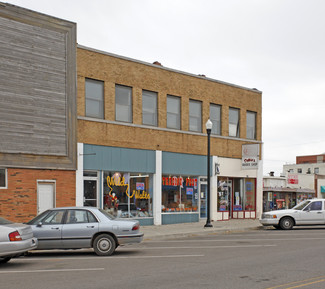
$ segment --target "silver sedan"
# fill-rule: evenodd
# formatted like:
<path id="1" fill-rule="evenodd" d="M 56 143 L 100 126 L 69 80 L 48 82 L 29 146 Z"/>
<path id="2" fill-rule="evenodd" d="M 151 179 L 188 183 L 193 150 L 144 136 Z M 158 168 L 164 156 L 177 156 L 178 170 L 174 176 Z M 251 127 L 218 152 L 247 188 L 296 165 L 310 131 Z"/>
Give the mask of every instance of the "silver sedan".
<path id="1" fill-rule="evenodd" d="M 19 256 L 30 250 L 36 249 L 37 245 L 37 238 L 33 237 L 33 233 L 31 227 L 27 225 L 19 223 L 14 223 L 10 221 L 0 217 L 0 263 L 8 262 L 11 258 Z"/>
<path id="2" fill-rule="evenodd" d="M 259 221 L 262 225 L 267 226 L 271 225 L 278 229 L 282 229 L 287 230 L 291 229 L 295 226 L 318 225 L 325 225 L 325 199 L 310 199 L 303 201 L 291 209 L 279 210 L 272 211 L 263 213 Z"/>
<path id="3" fill-rule="evenodd" d="M 138 221 L 134 220 L 122 220 L 116 219 L 104 210 L 92 207 L 67 207 L 63 208 L 56 208 L 47 210 L 27 223 L 31 225 L 34 235 L 38 240 L 38 245 L 37 249 L 70 249 L 93 248 L 96 254 L 102 256 L 108 256 L 114 253 L 115 249 L 120 245 L 135 243 L 140 243 L 143 239 L 143 234 L 139 230 L 140 226 Z"/>

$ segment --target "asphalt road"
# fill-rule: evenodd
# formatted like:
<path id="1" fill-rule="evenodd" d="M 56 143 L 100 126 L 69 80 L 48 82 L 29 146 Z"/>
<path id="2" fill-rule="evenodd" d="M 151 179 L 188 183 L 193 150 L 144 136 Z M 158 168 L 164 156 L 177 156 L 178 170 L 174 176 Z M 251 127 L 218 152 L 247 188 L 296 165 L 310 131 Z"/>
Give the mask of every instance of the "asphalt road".
<path id="1" fill-rule="evenodd" d="M 289 231 L 273 230 L 264 230 L 250 231 L 238 234 L 214 234 L 183 239 L 175 239 L 167 241 L 149 241 L 136 245 L 118 248 L 115 254 L 110 257 L 97 257 L 91 250 L 56 252 L 44 252 L 40 251 L 29 256 L 13 259 L 8 264 L 0 264 L 0 288 L 22 288 L 26 289 L 53 288 L 123 288 L 210 288 L 225 289 L 244 288 L 254 289 L 325 288 L 325 227 L 321 228 L 300 228 Z"/>

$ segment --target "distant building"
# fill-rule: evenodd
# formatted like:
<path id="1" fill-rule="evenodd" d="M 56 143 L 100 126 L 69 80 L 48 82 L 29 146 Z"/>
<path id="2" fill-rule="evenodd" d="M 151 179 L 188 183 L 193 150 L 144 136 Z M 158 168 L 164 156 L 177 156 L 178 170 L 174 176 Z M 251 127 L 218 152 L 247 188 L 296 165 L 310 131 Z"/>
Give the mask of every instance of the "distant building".
<path id="1" fill-rule="evenodd" d="M 325 198 L 325 154 L 318 155 L 296 156 L 296 164 L 289 164 L 283 165 L 283 172 L 280 177 L 275 177 L 272 171 L 269 176 L 263 178 L 263 211 L 267 211 L 275 209 L 290 208 L 297 204 L 302 200 L 309 198 Z"/>
<path id="2" fill-rule="evenodd" d="M 304 199 L 313 198 L 315 197 L 315 190 L 310 188 L 302 187 L 295 187 L 285 176 L 276 177 L 272 174 L 269 176 L 263 176 L 263 212 L 270 211 L 280 209 L 287 209 L 293 207 Z"/>
<path id="3" fill-rule="evenodd" d="M 283 175 L 287 177 L 289 182 L 295 187 L 303 187 L 313 189 L 315 190 L 315 197 L 321 198 L 325 198 L 325 154 L 321 154 L 317 155 L 297 156 L 296 159 L 296 164 L 287 164 L 283 166 Z"/>

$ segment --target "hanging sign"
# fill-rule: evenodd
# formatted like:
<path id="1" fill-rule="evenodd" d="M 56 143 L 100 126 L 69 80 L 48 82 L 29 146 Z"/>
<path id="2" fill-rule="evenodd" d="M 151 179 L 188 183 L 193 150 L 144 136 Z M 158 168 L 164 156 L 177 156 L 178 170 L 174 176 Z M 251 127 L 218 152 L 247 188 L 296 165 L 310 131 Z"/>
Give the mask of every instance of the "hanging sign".
<path id="1" fill-rule="evenodd" d="M 259 158 L 259 144 L 244 144 L 246 145 L 242 145 L 242 168 L 243 170 L 252 169 L 256 169 L 258 168 Z"/>

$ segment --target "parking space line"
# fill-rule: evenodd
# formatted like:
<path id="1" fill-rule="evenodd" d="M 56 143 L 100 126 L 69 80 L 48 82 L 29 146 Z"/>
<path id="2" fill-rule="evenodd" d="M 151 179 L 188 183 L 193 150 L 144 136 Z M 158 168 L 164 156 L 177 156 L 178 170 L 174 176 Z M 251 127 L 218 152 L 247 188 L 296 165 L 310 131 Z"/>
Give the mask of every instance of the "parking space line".
<path id="1" fill-rule="evenodd" d="M 32 257 L 28 257 L 16 259 L 18 262 L 21 261 L 29 261 L 27 262 L 34 261 L 55 261 L 76 260 L 94 260 L 103 261 L 119 259 L 136 259 L 157 258 L 180 258 L 199 257 L 203 257 L 206 255 L 202 254 L 194 254 L 188 255 L 190 254 L 184 255 L 179 254 L 177 255 L 163 255 L 143 256 L 118 256 L 100 257 L 96 256 L 92 257 L 43 257 L 45 258 L 39 257 L 34 258 Z M 11 261 L 12 262 L 15 260 Z"/>
<path id="2" fill-rule="evenodd" d="M 264 245 L 230 245 L 212 246 L 188 246 L 176 247 L 178 246 L 173 247 L 169 246 L 170 247 L 148 247 L 138 248 L 134 248 L 134 250 L 143 250 L 168 249 L 215 249 L 234 248 L 247 248 L 266 247 L 275 247 L 278 245 L 271 244 L 268 244 Z"/>
<path id="3" fill-rule="evenodd" d="M 0 271 L 0 274 L 20 273 L 38 273 L 55 272 L 69 272 L 86 271 L 102 271 L 106 269 L 104 268 L 86 268 L 84 269 L 60 269 L 36 270 L 24 270 L 6 271 Z"/>

